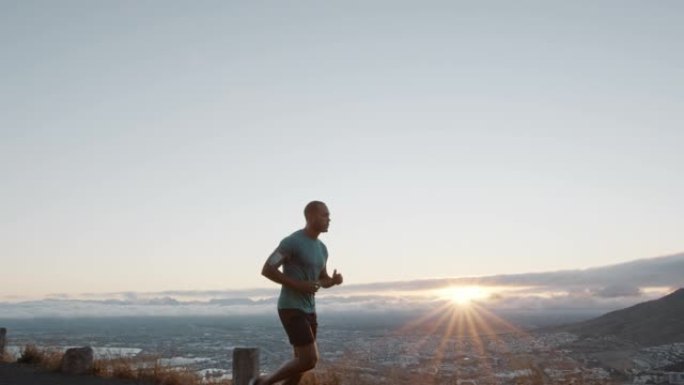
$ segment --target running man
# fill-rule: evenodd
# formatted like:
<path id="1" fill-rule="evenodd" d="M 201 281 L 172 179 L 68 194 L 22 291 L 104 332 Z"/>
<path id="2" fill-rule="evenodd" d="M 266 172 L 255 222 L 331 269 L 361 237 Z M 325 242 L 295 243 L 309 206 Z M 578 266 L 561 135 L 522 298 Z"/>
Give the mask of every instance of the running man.
<path id="1" fill-rule="evenodd" d="M 278 311 L 281 322 L 288 336 L 290 344 L 294 346 L 294 357 L 285 363 L 277 370 L 269 375 L 261 376 L 250 381 L 250 385 L 269 385 L 285 380 L 283 385 L 297 385 L 305 372 L 314 368 L 319 357 L 316 341 L 317 325 L 315 303 L 315 294 L 320 289 L 342 284 L 344 278 L 335 269 L 331 277 L 326 270 L 328 255 L 327 247 L 317 238 L 320 234 L 328 231 L 330 216 L 327 206 L 321 201 L 312 201 L 305 206 L 304 213 L 307 222 L 305 228 L 297 231 L 282 240 L 274 252 L 269 256 L 262 269 L 263 276 L 281 285 L 281 291 L 278 303 Z M 278 269 L 282 266 L 282 272 Z"/>

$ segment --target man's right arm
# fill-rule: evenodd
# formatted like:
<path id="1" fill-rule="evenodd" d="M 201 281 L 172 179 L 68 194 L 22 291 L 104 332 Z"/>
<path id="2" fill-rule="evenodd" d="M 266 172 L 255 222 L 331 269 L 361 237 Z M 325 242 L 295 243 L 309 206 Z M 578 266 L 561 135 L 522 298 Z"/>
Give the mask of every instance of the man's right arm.
<path id="1" fill-rule="evenodd" d="M 262 269 L 262 275 L 274 282 L 304 293 L 313 294 L 317 291 L 320 286 L 320 284 L 316 282 L 297 280 L 289 277 L 279 270 L 280 266 L 287 261 L 288 255 L 283 254 L 279 249 L 276 249 L 266 261 Z"/>

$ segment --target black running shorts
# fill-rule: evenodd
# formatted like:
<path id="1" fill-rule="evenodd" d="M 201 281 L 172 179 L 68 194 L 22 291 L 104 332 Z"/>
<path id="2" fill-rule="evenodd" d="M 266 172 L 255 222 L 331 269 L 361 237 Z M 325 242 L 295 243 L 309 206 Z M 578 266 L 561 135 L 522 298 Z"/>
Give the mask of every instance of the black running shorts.
<path id="1" fill-rule="evenodd" d="M 296 347 L 305 346 L 312 343 L 316 340 L 317 326 L 317 318 L 315 313 L 305 313 L 304 311 L 297 309 L 278 309 L 278 313 L 282 324 L 288 336 L 290 344 Z"/>

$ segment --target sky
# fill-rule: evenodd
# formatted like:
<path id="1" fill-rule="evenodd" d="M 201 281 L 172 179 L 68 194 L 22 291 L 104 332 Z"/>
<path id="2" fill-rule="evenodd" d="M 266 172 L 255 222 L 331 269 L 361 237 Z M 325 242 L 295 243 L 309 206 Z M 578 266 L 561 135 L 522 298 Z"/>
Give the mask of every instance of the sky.
<path id="1" fill-rule="evenodd" d="M 0 256 L 3 280 L 0 299 L 7 301 L 96 293 L 235 290 L 274 288 L 259 272 L 264 261 L 283 237 L 304 226 L 303 207 L 309 200 L 324 200 L 331 211 L 330 233 L 321 235 L 330 252 L 328 270 L 339 269 L 348 285 L 585 269 L 684 252 L 684 128 L 684 26 L 681 22 L 684 3 L 677 1 L 420 1 L 229 1 L 0 1 Z"/>

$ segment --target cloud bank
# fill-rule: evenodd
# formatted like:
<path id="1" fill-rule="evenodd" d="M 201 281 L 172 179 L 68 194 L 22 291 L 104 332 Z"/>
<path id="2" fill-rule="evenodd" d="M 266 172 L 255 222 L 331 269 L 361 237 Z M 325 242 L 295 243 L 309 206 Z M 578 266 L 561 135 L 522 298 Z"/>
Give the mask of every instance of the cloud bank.
<path id="1" fill-rule="evenodd" d="M 319 309 L 329 311 L 379 312 L 390 311 L 423 311 L 444 302 L 444 296 L 439 292 L 454 286 L 479 286 L 488 288 L 489 297 L 479 300 L 481 305 L 496 311 L 564 311 L 583 310 L 606 311 L 618 309 L 662 296 L 684 285 L 684 253 L 669 256 L 637 260 L 631 262 L 595 268 L 538 273 L 476 277 L 446 278 L 350 285 L 345 285 L 320 293 L 317 300 Z M 85 293 L 77 295 L 56 294 L 40 300 L 22 302 L 11 298 L 0 298 L 0 318 L 135 316 L 180 316 L 207 315 L 228 316 L 272 312 L 279 292 L 277 287 L 244 290 L 206 291 L 169 291 L 149 293 L 130 292 L 112 293 Z"/>

